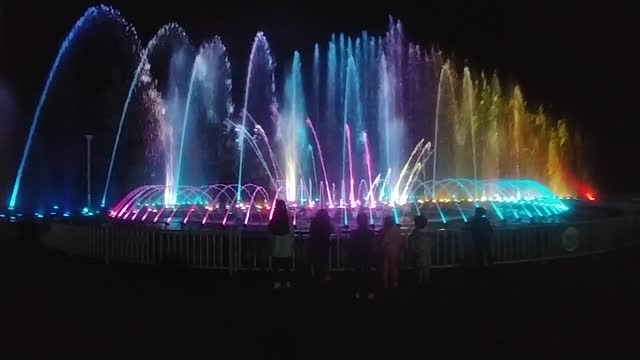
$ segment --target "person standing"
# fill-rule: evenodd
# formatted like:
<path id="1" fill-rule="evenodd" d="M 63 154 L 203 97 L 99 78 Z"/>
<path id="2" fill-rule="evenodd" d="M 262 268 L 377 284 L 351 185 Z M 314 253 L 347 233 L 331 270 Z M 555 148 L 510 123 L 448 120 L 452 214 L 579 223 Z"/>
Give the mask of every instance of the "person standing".
<path id="1" fill-rule="evenodd" d="M 350 233 L 351 247 L 351 263 L 353 264 L 355 273 L 355 298 L 359 300 L 362 294 L 367 293 L 368 300 L 372 300 L 376 297 L 373 291 L 373 286 L 371 278 L 371 268 L 374 264 L 374 245 L 375 233 L 369 226 L 369 217 L 364 213 L 359 213 L 356 218 L 357 224 L 357 228 Z"/>
<path id="2" fill-rule="evenodd" d="M 320 209 L 310 224 L 310 235 L 309 239 L 310 243 L 310 255 L 314 278 L 319 279 L 323 282 L 329 281 L 329 256 L 331 236 L 334 230 L 330 217 L 326 209 Z"/>
<path id="3" fill-rule="evenodd" d="M 399 284 L 399 258 L 402 247 L 402 241 L 400 231 L 392 215 L 384 218 L 383 227 L 379 236 L 379 245 L 382 251 L 383 267 L 383 286 L 386 290 L 390 287 L 397 288 Z"/>
<path id="4" fill-rule="evenodd" d="M 491 239 L 493 232 L 492 227 L 486 216 L 486 210 L 482 207 L 477 207 L 475 210 L 475 215 L 471 220 L 471 234 L 473 245 L 475 250 L 476 262 L 478 266 L 483 267 L 492 265 L 491 246 Z"/>
<path id="5" fill-rule="evenodd" d="M 415 265 L 418 285 L 421 285 L 430 280 L 431 261 L 432 256 L 431 254 L 434 241 L 432 234 L 427 231 L 428 219 L 420 214 L 414 218 L 415 227 L 409 238 L 409 243 L 414 252 Z"/>
<path id="6" fill-rule="evenodd" d="M 291 225 L 287 208 L 285 201 L 280 199 L 276 201 L 273 215 L 268 225 L 268 229 L 272 237 L 272 266 L 274 273 L 274 279 L 273 288 L 277 289 L 284 285 L 285 287 L 290 288 L 291 284 L 290 274 L 294 249 L 294 236 Z"/>

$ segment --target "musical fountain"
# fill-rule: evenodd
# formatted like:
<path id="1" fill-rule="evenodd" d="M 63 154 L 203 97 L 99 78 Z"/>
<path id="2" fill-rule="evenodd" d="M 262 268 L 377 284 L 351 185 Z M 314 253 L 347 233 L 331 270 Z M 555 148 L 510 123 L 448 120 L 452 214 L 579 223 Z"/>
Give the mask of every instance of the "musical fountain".
<path id="1" fill-rule="evenodd" d="M 250 49 L 240 101 L 234 103 L 232 85 L 234 77 L 225 46 L 218 36 L 195 47 L 184 30 L 177 24 L 164 25 L 144 47 L 133 46 L 138 62 L 118 114 L 110 151 L 99 155 L 107 160 L 100 204 L 113 220 L 149 224 L 257 226 L 267 223 L 276 198 L 288 201 L 296 227 L 305 228 L 316 209 L 327 208 L 336 223 L 348 226 L 359 212 L 367 212 L 372 224 L 379 224 L 384 216 L 392 214 L 403 224 L 419 212 L 440 223 L 466 223 L 477 205 L 486 207 L 492 219 L 516 222 L 557 218 L 570 209 L 565 200 L 581 193 L 583 168 L 578 135 L 570 130 L 565 119 L 553 119 L 541 108 L 530 110 L 519 86 L 507 86 L 496 76 L 456 67 L 455 62 L 438 51 L 411 43 L 405 37 L 401 22 L 390 18 L 388 31 L 383 36 L 333 34 L 326 45 L 316 44 L 307 63 L 302 53 L 294 52 L 281 80 L 276 77 L 276 65 L 265 33 L 258 32 Z M 9 202 L 10 209 L 19 206 L 20 185 L 29 156 L 36 134 L 51 84 L 56 81 L 58 68 L 65 65 L 65 55 L 80 33 L 89 31 L 106 19 L 118 22 L 135 44 L 139 43 L 134 29 L 112 8 L 101 6 L 88 9 L 65 39 L 49 75 L 34 115 Z M 125 175 L 118 165 L 130 161 L 122 153 L 126 135 L 145 145 L 144 163 L 135 164 L 162 176 L 148 177 L 145 182 L 113 184 Z M 142 134 L 129 131 L 131 121 L 144 124 Z"/>

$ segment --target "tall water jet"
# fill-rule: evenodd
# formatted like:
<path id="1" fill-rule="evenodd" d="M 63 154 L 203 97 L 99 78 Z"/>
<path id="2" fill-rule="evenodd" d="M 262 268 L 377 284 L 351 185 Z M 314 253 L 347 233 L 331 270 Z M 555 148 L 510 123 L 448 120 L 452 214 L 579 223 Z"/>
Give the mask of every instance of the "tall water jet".
<path id="1" fill-rule="evenodd" d="M 521 176 L 520 170 L 521 157 L 520 150 L 521 152 L 522 132 L 521 128 L 525 110 L 525 106 L 522 94 L 520 88 L 516 86 L 513 91 L 510 105 L 511 109 L 511 115 L 512 137 L 514 149 L 514 160 L 515 178 L 520 180 Z"/>
<path id="2" fill-rule="evenodd" d="M 127 23 L 117 10 L 103 5 L 88 8 L 85 12 L 76 22 L 60 46 L 58 53 L 51 67 L 46 81 L 38 102 L 31 124 L 24 149 L 20 161 L 8 206 L 12 210 L 16 205 L 21 181 L 24 170 L 31 148 L 32 141 L 39 122 L 41 113 L 46 101 L 50 88 L 54 81 L 60 66 L 65 56 L 82 32 L 100 19 L 106 19 L 114 22 L 122 26 L 126 34 L 134 39 L 134 52 L 138 52 L 139 43 L 135 29 Z"/>
<path id="3" fill-rule="evenodd" d="M 255 37 L 251 49 L 247 71 L 242 112 L 241 126 L 246 129 L 246 121 L 252 87 L 253 78 L 257 75 L 253 73 L 260 68 L 257 66 L 259 61 L 271 80 L 270 89 L 266 90 L 274 93 L 275 87 L 273 76 L 273 70 L 274 66 L 271 57 L 270 47 L 263 32 L 258 32 Z M 241 191 L 243 180 L 244 154 L 245 136 L 241 134 L 239 140 L 239 146 L 240 150 L 239 155 L 238 181 L 237 192 L 238 200 L 241 200 Z M 273 97 L 267 106 L 272 110 L 277 106 Z"/>
<path id="4" fill-rule="evenodd" d="M 327 62 L 326 87 L 326 99 L 325 130 L 330 135 L 336 124 L 336 113 L 337 83 L 337 54 L 335 42 L 335 35 L 333 35 L 328 47 Z"/>
<path id="5" fill-rule="evenodd" d="M 319 45 L 316 43 L 314 47 L 313 64 L 313 71 L 312 75 L 314 104 L 313 112 L 313 118 L 317 120 L 320 119 L 320 52 Z"/>
<path id="6" fill-rule="evenodd" d="M 137 87 L 141 87 L 147 124 L 141 124 L 144 140 L 163 154 L 164 171 L 155 172 L 161 164 L 146 164 L 154 173 L 151 178 L 165 177 L 163 185 L 149 197 L 135 197 L 140 201 L 153 202 L 153 210 L 166 209 L 163 219 L 183 216 L 182 221 L 214 222 L 218 217 L 212 207 L 222 207 L 226 213 L 224 222 L 238 223 L 238 211 L 246 224 L 258 218 L 258 210 L 247 209 L 243 197 L 251 196 L 254 209 L 269 205 L 256 202 L 254 186 L 270 186 L 277 196 L 281 192 L 294 206 L 315 205 L 313 201 L 319 193 L 321 204 L 353 206 L 369 205 L 371 218 L 381 218 L 378 208 L 390 205 L 396 216 L 404 215 L 421 201 L 436 201 L 425 213 L 440 214 L 444 221 L 457 210 L 463 219 L 470 206 L 486 201 L 498 216 L 515 217 L 528 216 L 528 206 L 516 202 L 522 195 L 530 198 L 544 195 L 528 194 L 533 186 L 525 181 L 481 180 L 511 177 L 533 178 L 552 186 L 557 191 L 572 191 L 571 173 L 577 168 L 571 141 L 581 142 L 575 134 L 569 134 L 565 122 L 554 125 L 543 111 L 529 112 L 518 89 L 503 95 L 498 77 L 489 79 L 466 68 L 460 75 L 442 54 L 405 41 L 401 23 L 391 20 L 385 37 L 334 35 L 326 49 L 316 43 L 306 71 L 302 71 L 301 55 L 295 52 L 290 69 L 285 70 L 281 112 L 275 98 L 274 66 L 266 40 L 259 32 L 252 45 L 240 111 L 232 118 L 230 66 L 220 42 L 210 52 L 206 43 L 196 53 L 190 47 L 177 67 L 177 51 L 171 47 L 172 61 L 166 74 L 164 64 L 156 65 L 155 60 L 166 53 L 150 57 L 167 36 L 150 42 L 136 71 L 118 126 L 103 198 L 119 186 L 110 184 L 118 149 L 133 142 L 126 134 L 130 126 L 138 126 L 137 122 L 124 128 L 125 117 Z M 118 209 L 116 218 L 139 221 L 150 213 L 149 205 L 129 204 Z M 212 183 L 223 180 L 227 185 L 218 184 L 220 193 L 210 197 L 189 184 Z M 547 216 L 560 212 L 563 204 L 555 203 L 550 208 L 546 202 L 531 209 Z M 349 222 L 356 210 L 342 209 L 338 216 Z M 198 207 L 208 200 L 206 215 L 190 210 Z M 229 149 L 238 143 L 238 152 L 220 151 L 221 143 Z M 431 180 L 425 169 L 433 164 Z M 411 144 L 419 143 L 409 157 Z M 317 160 L 323 168 L 319 174 Z"/>
<path id="7" fill-rule="evenodd" d="M 466 126 L 470 134 L 471 144 L 471 155 L 473 170 L 473 175 L 474 181 L 478 179 L 476 144 L 476 140 L 477 118 L 475 106 L 475 92 L 474 85 L 471 78 L 471 74 L 469 68 L 465 66 L 464 71 L 462 88 L 463 94 L 463 117 L 465 117 Z M 477 192 L 473 195 L 477 198 Z"/>
<path id="8" fill-rule="evenodd" d="M 454 157 L 455 134 L 453 125 L 458 118 L 457 111 L 457 102 L 455 96 L 455 90 L 454 77 L 450 63 L 446 62 L 442 65 L 439 76 L 436 98 L 436 108 L 434 118 L 434 147 L 433 174 L 432 178 L 435 182 L 439 177 L 436 175 L 443 173 L 442 178 L 453 175 L 455 168 L 450 165 Z M 432 199 L 436 199 L 436 189 L 434 185 L 432 189 Z M 442 156 L 445 161 L 437 162 Z M 440 164 L 441 169 L 437 168 Z"/>
<path id="9" fill-rule="evenodd" d="M 365 151 L 365 161 L 367 169 L 368 179 L 369 183 L 368 183 L 370 191 L 368 196 L 371 208 L 375 208 L 375 201 L 373 196 L 371 196 L 372 191 L 373 187 L 372 174 L 371 170 L 372 166 L 371 162 L 372 162 L 367 133 L 366 131 L 363 131 L 363 139 Z"/>
<path id="10" fill-rule="evenodd" d="M 183 39 L 187 39 L 186 33 L 180 26 L 174 23 L 170 23 L 161 27 L 154 36 L 148 43 L 142 53 L 140 62 L 137 67 L 130 85 L 129 90 L 122 109 L 115 138 L 108 170 L 101 202 L 103 208 L 106 204 L 106 200 L 111 179 L 114 164 L 127 111 L 132 97 L 139 83 L 140 78 L 143 72 L 148 72 L 150 68 L 148 58 L 160 41 L 166 36 L 170 34 L 175 33 Z"/>
<path id="11" fill-rule="evenodd" d="M 177 191 L 180 185 L 180 176 L 182 164 L 182 154 L 184 142 L 188 128 L 188 118 L 186 114 L 189 110 L 189 104 L 193 89 L 195 74 L 192 70 L 196 60 L 192 58 L 193 50 L 188 42 L 184 42 L 184 38 L 180 36 L 177 43 L 170 48 L 168 75 L 166 83 L 160 85 L 164 90 L 165 111 L 163 124 L 171 129 L 170 134 L 171 138 L 169 142 L 170 146 L 165 147 L 165 158 L 167 162 L 166 170 L 172 173 L 167 175 L 166 192 L 165 197 L 174 201 L 166 204 L 174 205 L 177 200 Z"/>
<path id="12" fill-rule="evenodd" d="M 331 194 L 330 187 L 328 179 L 321 146 L 315 129 L 310 119 L 307 119 L 307 123 L 310 129 L 315 141 L 317 150 L 318 150 L 318 155 L 320 159 L 322 169 L 324 178 L 324 183 L 326 187 L 326 192 L 328 200 L 329 206 L 333 208 L 333 200 Z"/>
<path id="13" fill-rule="evenodd" d="M 379 137 L 385 143 L 381 148 L 383 149 L 380 157 L 385 160 L 384 164 L 384 168 L 391 170 L 393 166 L 391 156 L 392 143 L 394 134 L 390 131 L 392 130 L 391 124 L 391 86 L 388 72 L 387 71 L 387 64 L 385 55 L 383 54 L 380 60 L 379 71 L 379 79 L 380 83 L 378 97 L 378 129 Z"/>
<path id="14" fill-rule="evenodd" d="M 500 149 L 499 144 L 501 135 L 499 123 L 501 118 L 501 112 L 502 104 L 500 83 L 495 73 L 490 80 L 483 77 L 481 99 L 481 105 L 484 109 L 485 118 L 484 123 L 478 126 L 485 129 L 486 134 L 481 140 L 484 145 L 485 149 L 481 165 L 483 178 L 494 179 L 499 177 L 500 161 Z"/>
<path id="15" fill-rule="evenodd" d="M 192 66 L 182 122 L 182 129 L 179 148 L 176 180 L 176 186 L 182 185 L 184 172 L 188 170 L 192 178 L 187 183 L 207 183 L 201 176 L 194 176 L 195 169 L 202 163 L 203 159 L 199 157 L 199 150 L 212 150 L 207 144 L 212 141 L 217 143 L 219 139 L 208 139 L 208 141 L 199 141 L 198 134 L 207 133 L 211 128 L 218 131 L 222 128 L 218 125 L 228 118 L 233 110 L 233 106 L 231 102 L 231 76 L 230 65 L 226 56 L 226 49 L 220 39 L 216 37 L 211 41 L 202 45 L 199 49 Z M 188 132 L 191 133 L 188 144 L 198 144 L 197 148 L 192 149 L 187 159 L 184 151 Z M 189 168 L 182 163 L 186 160 L 190 160 Z M 212 136 L 218 135 L 213 132 Z"/>
<path id="16" fill-rule="evenodd" d="M 346 150 L 348 155 L 349 167 L 349 201 L 351 206 L 355 206 L 354 181 L 355 183 L 353 168 L 353 161 L 351 135 L 351 131 L 349 125 L 345 123 L 345 129 L 346 143 L 347 145 Z"/>
<path id="17" fill-rule="evenodd" d="M 306 143 L 306 137 L 304 127 L 306 117 L 300 54 L 295 51 L 290 72 L 285 81 L 284 104 L 284 109 L 279 120 L 278 133 L 281 144 L 284 167 L 286 187 L 285 191 L 287 200 L 292 201 L 296 200 L 296 181 L 300 165 L 299 156 Z"/>

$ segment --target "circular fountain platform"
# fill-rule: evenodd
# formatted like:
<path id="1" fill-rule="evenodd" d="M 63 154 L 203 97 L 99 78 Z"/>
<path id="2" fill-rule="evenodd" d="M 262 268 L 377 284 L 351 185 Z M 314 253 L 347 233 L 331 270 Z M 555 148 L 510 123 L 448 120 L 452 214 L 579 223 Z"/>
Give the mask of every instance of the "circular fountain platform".
<path id="1" fill-rule="evenodd" d="M 414 182 L 401 191 L 396 188 L 385 192 L 384 185 L 361 189 L 357 198 L 347 201 L 333 193 L 303 194 L 297 199 L 288 201 L 291 219 L 297 229 L 308 229 L 311 219 L 319 208 L 326 208 L 336 227 L 348 228 L 354 225 L 357 214 L 362 212 L 368 215 L 372 225 L 378 227 L 386 216 L 393 216 L 399 225 L 407 226 L 413 223 L 413 217 L 419 214 L 426 216 L 433 223 L 454 226 L 468 222 L 477 207 L 484 207 L 488 213 L 488 217 L 497 222 L 522 223 L 556 221 L 571 208 L 565 203 L 570 199 L 561 199 L 544 186 L 532 180 L 489 180 L 446 179 L 439 181 Z M 273 205 L 278 196 L 285 193 L 282 188 L 274 192 L 253 184 L 242 185 L 239 192 L 237 184 L 217 184 L 204 186 L 181 186 L 174 189 L 163 185 L 146 185 L 133 190 L 117 203 L 109 213 L 111 220 L 179 229 L 209 226 L 221 226 L 264 227 L 271 217 Z"/>

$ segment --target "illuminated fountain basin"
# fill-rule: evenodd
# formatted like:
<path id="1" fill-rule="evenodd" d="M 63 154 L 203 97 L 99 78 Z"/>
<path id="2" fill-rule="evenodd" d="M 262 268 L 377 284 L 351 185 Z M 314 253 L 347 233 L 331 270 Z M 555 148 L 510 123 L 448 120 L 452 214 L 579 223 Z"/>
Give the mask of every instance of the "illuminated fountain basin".
<path id="1" fill-rule="evenodd" d="M 404 226 L 410 225 L 415 215 L 422 214 L 433 222 L 443 224 L 468 222 L 477 207 L 487 208 L 490 220 L 513 222 L 550 219 L 566 212 L 570 208 L 546 187 L 532 180 L 478 180 L 449 178 L 438 181 L 415 181 L 410 184 L 410 194 L 404 199 L 392 202 L 377 201 L 381 194 L 377 187 L 370 191 L 365 186 L 353 203 L 339 198 L 334 203 L 347 205 L 337 205 L 329 204 L 328 198 L 288 202 L 291 219 L 298 230 L 308 229 L 311 220 L 318 208 L 327 208 L 336 227 L 353 226 L 358 212 L 369 214 L 371 224 L 379 228 L 384 217 L 390 215 L 394 216 L 397 222 Z M 174 190 L 163 185 L 146 185 L 131 191 L 110 211 L 110 217 L 115 220 L 153 225 L 169 225 L 173 227 L 218 225 L 231 226 L 265 226 L 271 217 L 273 204 L 276 199 L 285 197 L 285 189 L 281 187 L 275 194 L 271 194 L 264 188 L 254 184 L 245 184 L 241 189 L 245 201 L 238 201 L 237 184 L 217 184 L 197 187 L 191 186 L 181 186 Z M 168 204 L 165 199 L 176 199 Z M 173 196 L 167 196 L 167 192 L 173 192 Z"/>

